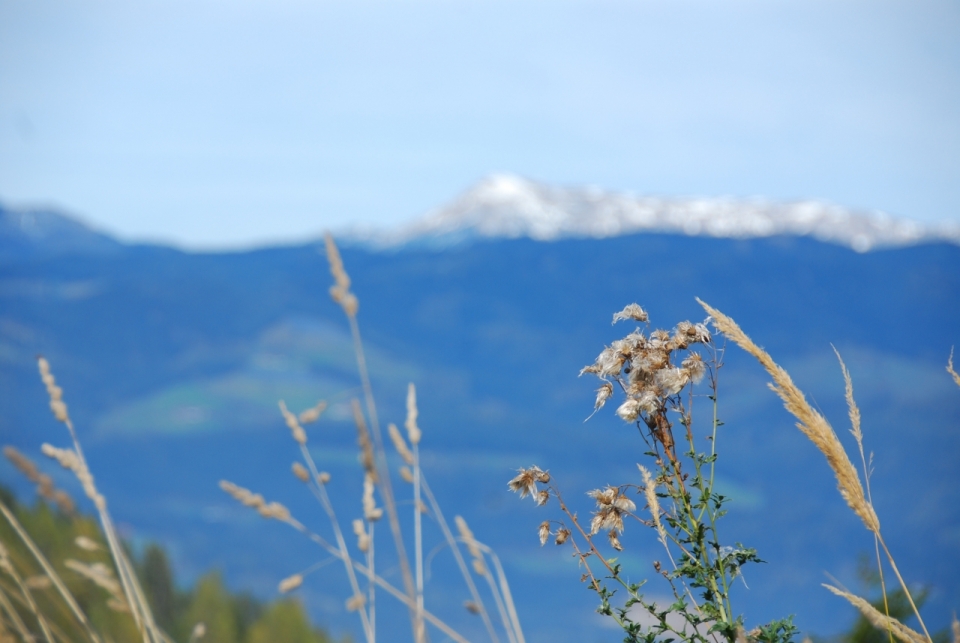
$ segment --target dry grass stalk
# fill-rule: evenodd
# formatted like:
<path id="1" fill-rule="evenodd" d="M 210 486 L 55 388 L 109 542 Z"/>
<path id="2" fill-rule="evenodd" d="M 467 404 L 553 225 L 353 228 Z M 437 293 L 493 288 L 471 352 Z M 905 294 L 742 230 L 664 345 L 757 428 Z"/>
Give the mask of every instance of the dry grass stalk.
<path id="1" fill-rule="evenodd" d="M 362 502 L 365 521 L 374 522 L 380 519 L 383 514 L 383 509 L 376 507 L 374 495 L 374 480 L 370 472 L 366 472 L 364 478 Z"/>
<path id="2" fill-rule="evenodd" d="M 771 356 L 753 342 L 731 318 L 698 299 L 698 303 L 710 314 L 716 327 L 735 343 L 758 360 L 775 381 L 769 386 L 783 401 L 786 409 L 799 420 L 797 426 L 825 456 L 838 481 L 838 487 L 842 496 L 854 512 L 874 535 L 882 548 L 920 624 L 928 643 L 933 642 L 908 588 L 881 534 L 879 520 L 861 485 L 856 470 L 839 441 L 838 437 L 826 419 L 812 408 L 786 371 L 773 360 Z M 859 433 L 859 410 L 856 414 L 856 429 Z M 850 385 L 848 404 L 852 399 L 852 385 Z M 851 408 L 851 421 L 854 421 L 854 414 Z"/>
<path id="3" fill-rule="evenodd" d="M 99 643 L 100 639 L 93 631 L 85 614 L 58 574 L 7 506 L 0 501 L 0 512 L 11 526 L 54 585 L 86 633 L 95 643 Z"/>
<path id="4" fill-rule="evenodd" d="M 405 427 L 408 433 L 408 438 L 413 445 L 417 445 L 421 438 L 422 433 L 417 424 L 418 414 L 415 385 L 410 382 L 408 386 L 407 405 L 407 415 L 405 423 Z"/>
<path id="5" fill-rule="evenodd" d="M 24 582 L 22 578 L 13 565 L 6 549 L 0 542 L 0 570 L 8 575 L 16 585 L 22 597 L 28 608 L 36 619 L 47 642 L 48 643 L 54 643 L 51 631 L 45 617 L 36 604 L 29 588 Z M 34 641 L 33 636 L 29 640 Z"/>
<path id="6" fill-rule="evenodd" d="M 413 466 L 414 462 L 413 452 L 411 452 L 399 430 L 395 424 L 392 423 L 388 425 L 388 433 L 398 454 L 408 466 Z"/>
<path id="7" fill-rule="evenodd" d="M 358 436 L 358 442 L 361 452 L 361 463 L 366 474 L 370 476 L 375 483 L 377 480 L 377 472 L 376 463 L 373 446 L 365 419 L 358 400 L 354 399 L 351 402 L 353 414 Z"/>
<path id="8" fill-rule="evenodd" d="M 483 576 L 491 589 L 500 617 L 511 643 L 518 643 L 518 634 L 514 630 L 507 607 L 505 598 L 497 586 L 489 569 L 485 562 L 483 549 L 465 520 L 462 516 L 456 515 L 454 520 L 462 541 L 466 546 L 473 559 L 472 564 L 474 570 L 478 575 Z"/>
<path id="9" fill-rule="evenodd" d="M 145 643 L 163 643 L 166 637 L 155 624 L 152 612 L 131 564 L 122 547 L 106 505 L 105 499 L 97 490 L 85 459 L 71 419 L 62 397 L 62 390 L 57 384 L 46 359 L 41 356 L 38 360 L 39 373 L 50 398 L 50 407 L 56 419 L 65 425 L 73 442 L 73 450 L 57 449 L 49 445 L 43 445 L 44 454 L 59 460 L 63 466 L 73 471 L 97 509 L 103 531 L 110 549 L 127 602 L 130 606 L 132 615 Z"/>
<path id="10" fill-rule="evenodd" d="M 837 479 L 839 491 L 850 507 L 870 531 L 878 533 L 881 526 L 873 508 L 868 502 L 856 470 L 833 429 L 824 417 L 812 408 L 786 371 L 748 337 L 732 319 L 698 299 L 698 301 L 713 319 L 714 325 L 731 340 L 757 359 L 775 381 L 770 387 L 782 400 L 787 410 L 799 420 L 797 426 L 825 456 Z"/>
<path id="11" fill-rule="evenodd" d="M 300 574 L 294 574 L 281 580 L 278 586 L 279 593 L 287 593 L 301 586 L 303 582 L 303 576 Z"/>
<path id="12" fill-rule="evenodd" d="M 880 630 L 892 632 L 894 636 L 904 643 L 927 643 L 928 638 L 904 625 L 897 620 L 880 612 L 864 599 L 832 586 L 824 584 L 827 589 L 833 593 L 846 599 L 858 609 L 870 623 Z"/>
<path id="13" fill-rule="evenodd" d="M 3 450 L 5 457 L 31 482 L 36 485 L 36 490 L 39 496 L 55 504 L 64 514 L 71 515 L 75 514 L 75 505 L 71 497 L 64 491 L 56 488 L 51 477 L 41 472 L 32 460 L 12 446 L 5 446 Z"/>
<path id="14" fill-rule="evenodd" d="M 99 551 L 103 549 L 97 542 L 86 536 L 78 536 L 74 541 L 77 547 L 86 551 L 91 552 Z"/>
<path id="15" fill-rule="evenodd" d="M 477 608 L 491 639 L 492 643 L 500 643 L 485 606 L 466 564 L 456 540 L 453 536 L 445 517 L 428 484 L 425 477 L 421 473 L 421 481 L 423 492 L 431 506 L 437 522 L 440 526 L 447 543 L 453 553 L 459 569 L 471 594 L 472 602 Z"/>
<path id="16" fill-rule="evenodd" d="M 334 547 L 317 535 L 311 532 L 287 511 L 280 514 L 273 511 L 264 512 L 264 508 L 273 505 L 283 506 L 278 503 L 267 503 L 262 495 L 228 481 L 222 479 L 219 484 L 222 490 L 243 505 L 256 510 L 265 518 L 273 518 L 285 523 L 305 534 L 332 554 L 343 561 L 348 577 L 353 595 L 359 595 L 360 591 L 354 570 L 355 563 L 351 558 L 334 511 L 323 486 L 319 484 L 313 489 L 329 517 L 337 540 L 337 548 Z M 366 610 L 359 609 L 364 634 L 368 642 L 372 640 L 371 628 Z M 305 446 L 301 446 L 311 470 L 315 470 L 315 465 Z"/>
<path id="17" fill-rule="evenodd" d="M 857 444 L 861 460 L 868 503 L 872 506 L 872 496 L 870 483 L 871 473 L 865 454 L 863 443 L 863 435 L 861 427 L 861 414 L 854 397 L 853 390 L 852 378 L 838 350 L 834 346 L 833 349 L 839 362 L 845 385 L 845 397 L 848 408 L 848 413 L 851 424 L 851 432 Z M 889 617 L 889 605 L 882 562 L 880 555 L 879 535 L 874 532 L 875 553 L 884 605 L 884 613 Z M 892 643 L 893 632 L 888 632 L 890 643 Z"/>
<path id="18" fill-rule="evenodd" d="M 293 439 L 300 445 L 305 445 L 307 441 L 307 436 L 296 415 L 289 411 L 284 401 L 280 400 L 278 405 L 287 425 L 291 431 Z"/>
<path id="19" fill-rule="evenodd" d="M 311 478 L 309 473 L 305 467 L 298 462 L 293 462 L 291 468 L 293 473 L 296 478 L 305 483 L 309 483 Z"/>
<path id="20" fill-rule="evenodd" d="M 97 563 L 89 564 L 73 559 L 67 559 L 64 564 L 67 568 L 76 572 L 111 594 L 113 598 L 121 602 L 125 603 L 122 594 L 122 589 L 120 584 L 109 569 L 102 563 Z"/>
<path id="21" fill-rule="evenodd" d="M 342 307 L 350 325 L 356 359 L 375 445 L 376 483 L 380 488 L 399 564 L 403 582 L 409 601 L 411 623 L 416 634 L 417 624 L 415 605 L 416 590 L 404 542 L 384 448 L 377 411 L 358 322 L 357 323 L 358 299 L 349 291 L 350 280 L 344 268 L 339 252 L 331 235 L 327 234 L 325 238 L 327 256 L 334 283 L 330 290 L 331 298 Z M 417 643 L 424 643 L 424 637 L 416 637 Z"/>
<path id="22" fill-rule="evenodd" d="M 300 424 L 308 424 L 318 420 L 327 407 L 327 402 L 322 400 L 317 405 L 301 412 L 298 417 Z"/>
<path id="23" fill-rule="evenodd" d="M 25 624 L 20 617 L 14 606 L 11 604 L 4 591 L 0 588 L 0 608 L 7 616 L 19 635 L 22 642 L 34 641 L 34 637 L 29 632 Z M 14 643 L 13 635 L 8 635 L 9 643 Z M 2 628 L 3 619 L 0 617 L 0 628 Z M 0 629 L 1 633 L 6 630 Z"/>
<path id="24" fill-rule="evenodd" d="M 189 641 L 192 643 L 201 639 L 205 636 L 206 632 L 206 628 L 205 623 L 201 622 L 197 622 L 191 632 Z"/>

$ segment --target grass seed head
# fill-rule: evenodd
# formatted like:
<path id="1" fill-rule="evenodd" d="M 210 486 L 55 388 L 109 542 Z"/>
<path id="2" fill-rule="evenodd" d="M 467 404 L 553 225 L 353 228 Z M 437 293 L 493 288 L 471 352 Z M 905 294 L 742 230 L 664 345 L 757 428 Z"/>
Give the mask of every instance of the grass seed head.
<path id="1" fill-rule="evenodd" d="M 405 424 L 408 434 L 408 438 L 412 445 L 418 445 L 421 438 L 422 433 L 417 423 L 418 415 L 418 411 L 415 385 L 411 382 L 408 386 L 408 392 L 406 405 L 407 413 Z"/>
<path id="2" fill-rule="evenodd" d="M 388 432 L 391 439 L 397 452 L 406 464 L 410 466 L 414 466 L 414 457 L 406 442 L 395 424 L 391 423 L 388 426 Z"/>
<path id="3" fill-rule="evenodd" d="M 294 574 L 281 580 L 278 586 L 279 592 L 285 594 L 301 586 L 303 582 L 303 576 L 300 574 Z"/>
<path id="4" fill-rule="evenodd" d="M 302 464 L 298 462 L 294 462 L 291 467 L 293 474 L 302 482 L 306 483 L 310 481 L 310 475 L 306 468 Z"/>
<path id="5" fill-rule="evenodd" d="M 318 420 L 327 407 L 327 402 L 322 400 L 317 405 L 301 412 L 298 417 L 300 424 L 308 424 Z"/>
<path id="6" fill-rule="evenodd" d="M 305 431 L 301 426 L 296 415 L 289 411 L 284 401 L 280 400 L 278 405 L 287 425 L 290 428 L 293 439 L 301 445 L 305 445 L 307 441 L 307 437 Z"/>

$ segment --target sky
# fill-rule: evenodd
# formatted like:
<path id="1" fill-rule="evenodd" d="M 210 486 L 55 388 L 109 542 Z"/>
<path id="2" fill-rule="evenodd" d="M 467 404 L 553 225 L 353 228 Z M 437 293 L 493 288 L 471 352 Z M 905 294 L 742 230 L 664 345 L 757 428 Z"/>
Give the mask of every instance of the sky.
<path id="1" fill-rule="evenodd" d="M 329 227 L 398 224 L 440 206 L 488 174 L 505 171 L 543 182 L 667 196 L 758 196 L 776 200 L 811 198 L 927 221 L 960 221 L 960 5 L 954 0 L 867 1 L 831 0 L 408 0 L 162 0 L 0 0 L 0 202 L 8 206 L 55 206 L 123 239 L 159 241 L 196 249 L 237 248 L 312 238 Z"/>

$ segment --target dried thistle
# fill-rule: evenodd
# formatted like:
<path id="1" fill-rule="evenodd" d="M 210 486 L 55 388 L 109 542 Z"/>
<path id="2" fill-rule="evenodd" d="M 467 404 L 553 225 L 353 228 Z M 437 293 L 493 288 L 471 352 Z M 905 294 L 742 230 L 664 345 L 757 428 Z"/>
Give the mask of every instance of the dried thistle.
<path id="1" fill-rule="evenodd" d="M 623 549 L 618 537 L 616 529 L 611 529 L 608 533 L 608 539 L 611 546 L 613 548 L 617 551 L 622 551 Z"/>
<path id="2" fill-rule="evenodd" d="M 596 534 L 602 529 L 614 529 L 622 533 L 624 527 L 623 522 L 624 513 L 635 511 L 635 503 L 625 496 L 619 488 L 609 486 L 602 490 L 592 490 L 586 494 L 596 500 L 598 508 L 591 522 L 591 534 Z"/>
<path id="3" fill-rule="evenodd" d="M 540 525 L 538 529 L 538 535 L 542 547 L 545 544 L 550 535 L 550 521 L 543 521 Z"/>
<path id="4" fill-rule="evenodd" d="M 618 313 L 614 314 L 612 324 L 616 324 L 618 321 L 630 319 L 641 322 L 647 322 L 649 317 L 647 313 L 636 303 L 633 303 L 628 305 Z"/>
<path id="5" fill-rule="evenodd" d="M 563 545 L 567 540 L 571 534 L 570 530 L 564 527 L 562 527 L 557 530 L 556 534 L 555 543 L 557 545 Z"/>
<path id="6" fill-rule="evenodd" d="M 529 469 L 518 469 L 518 475 L 508 482 L 508 486 L 511 490 L 519 493 L 521 498 L 525 498 L 528 495 L 532 495 L 536 502 L 538 493 L 537 482 L 545 484 L 550 482 L 549 474 L 541 469 L 536 465 L 532 465 Z"/>

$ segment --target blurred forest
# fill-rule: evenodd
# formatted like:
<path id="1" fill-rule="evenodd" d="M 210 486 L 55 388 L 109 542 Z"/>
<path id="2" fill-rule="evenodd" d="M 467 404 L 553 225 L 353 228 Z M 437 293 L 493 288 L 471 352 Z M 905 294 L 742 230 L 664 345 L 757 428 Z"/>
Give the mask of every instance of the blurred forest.
<path id="1" fill-rule="evenodd" d="M 233 593 L 226 588 L 218 571 L 212 571 L 199 578 L 193 587 L 184 587 L 177 583 L 165 550 L 156 544 L 148 544 L 132 556 L 140 579 L 159 626 L 176 642 L 200 639 L 205 643 L 331 643 L 325 631 L 313 627 L 298 601 L 286 598 L 268 602 L 260 601 L 248 593 Z M 59 574 L 97 631 L 108 641 L 132 641 L 141 638 L 132 619 L 110 591 L 77 571 L 77 561 L 91 569 L 107 569 L 106 578 L 112 577 L 113 563 L 96 518 L 53 507 L 41 498 L 29 506 L 19 502 L 9 490 L 0 486 L 0 500 L 11 509 Z M 76 623 L 37 563 L 20 541 L 10 525 L 3 520 L 0 524 L 0 540 L 7 549 L 11 562 L 21 573 L 41 611 L 51 622 L 51 630 L 64 634 L 63 641 L 73 640 Z M 6 575 L 0 579 L 0 587 L 9 598 L 20 596 Z M 17 605 L 21 617 L 28 625 L 32 617 L 25 605 Z M 197 626 L 201 622 L 203 634 L 198 636 Z"/>

